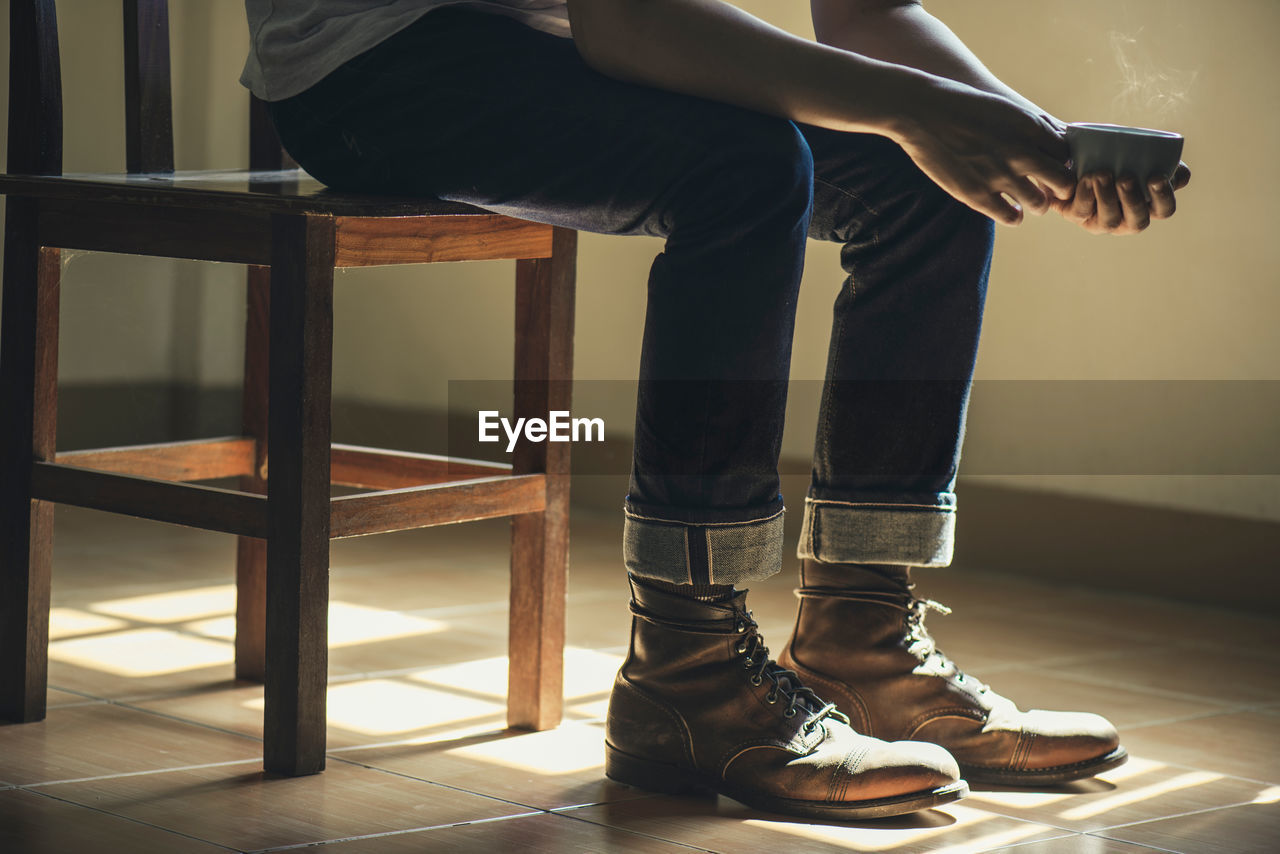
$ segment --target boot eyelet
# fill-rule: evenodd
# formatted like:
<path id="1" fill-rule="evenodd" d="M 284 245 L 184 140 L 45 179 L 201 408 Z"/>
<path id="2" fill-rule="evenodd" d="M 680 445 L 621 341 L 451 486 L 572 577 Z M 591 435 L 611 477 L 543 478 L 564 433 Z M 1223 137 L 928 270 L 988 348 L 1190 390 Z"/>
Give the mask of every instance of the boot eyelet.
<path id="1" fill-rule="evenodd" d="M 766 695 L 766 702 L 770 704 L 774 704 L 777 702 L 778 698 L 777 694 L 771 691 L 770 693 Z"/>
<path id="2" fill-rule="evenodd" d="M 756 687 L 759 687 L 762 683 L 761 677 L 757 675 L 753 675 L 750 680 L 751 684 Z"/>
<path id="3" fill-rule="evenodd" d="M 739 621 L 736 625 L 735 629 L 737 633 L 745 633 L 747 627 L 746 626 L 745 622 Z"/>
<path id="4" fill-rule="evenodd" d="M 745 654 L 747 651 L 747 646 L 744 642 L 735 647 L 735 652 L 738 654 Z"/>
<path id="5" fill-rule="evenodd" d="M 787 708 L 783 714 L 784 718 L 793 718 L 796 714 L 796 710 L 793 708 Z"/>
<path id="6" fill-rule="evenodd" d="M 753 666 L 754 662 L 752 658 L 746 658 L 743 663 L 745 668 L 749 669 Z"/>

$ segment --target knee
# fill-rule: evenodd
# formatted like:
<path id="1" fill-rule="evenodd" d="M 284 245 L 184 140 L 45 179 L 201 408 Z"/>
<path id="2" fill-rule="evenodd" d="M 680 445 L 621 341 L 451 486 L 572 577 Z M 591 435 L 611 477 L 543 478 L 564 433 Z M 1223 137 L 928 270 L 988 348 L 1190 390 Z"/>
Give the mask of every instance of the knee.
<path id="1" fill-rule="evenodd" d="M 729 222 L 740 233 L 763 227 L 806 228 L 813 198 L 813 159 L 807 141 L 792 122 L 739 110 L 733 121 L 723 123 L 705 149 L 705 155 L 688 183 L 689 192 L 680 213 L 704 223 Z M 678 225 L 696 225 L 682 217 Z"/>

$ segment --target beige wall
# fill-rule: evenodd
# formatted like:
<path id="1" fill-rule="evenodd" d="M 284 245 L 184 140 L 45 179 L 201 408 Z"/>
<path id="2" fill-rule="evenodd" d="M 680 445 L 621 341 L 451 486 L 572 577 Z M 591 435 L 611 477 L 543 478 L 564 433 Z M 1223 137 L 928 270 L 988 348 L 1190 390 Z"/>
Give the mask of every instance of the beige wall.
<path id="1" fill-rule="evenodd" d="M 1280 143 L 1280 67 L 1272 46 L 1280 30 L 1280 5 L 1271 0 L 1149 0 L 1030 3 L 1014 0 L 932 0 L 927 7 L 950 24 L 1004 79 L 1066 120 L 1111 121 L 1167 127 L 1187 134 L 1186 158 L 1196 172 L 1178 217 L 1135 239 L 1094 238 L 1052 218 L 1000 232 L 978 373 L 985 380 L 1280 380 L 1278 257 L 1266 175 Z M 440 404 L 450 380 L 509 376 L 510 265 L 484 264 L 344 272 L 338 278 L 335 394 L 377 402 Z M 236 381 L 239 371 L 240 273 L 228 267 L 74 254 L 66 268 L 62 376 L 65 383 L 171 378 L 217 385 Z M 245 96 L 236 83 L 246 34 L 239 3 L 175 0 L 173 22 L 178 168 L 235 167 L 245 162 Z M 118 4 L 99 0 L 62 0 L 67 105 L 67 171 L 119 168 L 123 161 Z M 659 242 L 585 235 L 580 258 L 578 376 L 590 379 L 631 379 L 637 363 L 646 271 Z M 1123 477 L 1022 475 L 1000 479 L 1023 486 L 1280 519 L 1280 477 Z M 1107 454 L 1112 442 L 1106 426 L 1083 416 L 1053 437 L 999 429 L 1018 413 L 974 406 L 965 460 L 1053 457 L 1058 472 Z M 823 373 L 831 302 L 842 278 L 835 246 L 812 244 L 799 313 L 793 377 L 816 381 Z M 1213 471 L 1227 450 L 1240 454 L 1240 434 L 1221 413 L 1190 408 L 1174 431 L 1153 437 L 1168 472 Z M 788 455 L 807 456 L 813 433 L 812 383 L 797 385 L 785 445 Z M 807 3 L 754 0 L 739 5 L 784 27 L 808 35 Z M 1274 471 L 1274 445 L 1260 425 L 1280 424 L 1274 398 L 1253 408 L 1252 451 Z M 614 434 L 629 426 L 624 406 L 604 413 Z M 1118 45 L 1130 67 L 1117 62 Z"/>

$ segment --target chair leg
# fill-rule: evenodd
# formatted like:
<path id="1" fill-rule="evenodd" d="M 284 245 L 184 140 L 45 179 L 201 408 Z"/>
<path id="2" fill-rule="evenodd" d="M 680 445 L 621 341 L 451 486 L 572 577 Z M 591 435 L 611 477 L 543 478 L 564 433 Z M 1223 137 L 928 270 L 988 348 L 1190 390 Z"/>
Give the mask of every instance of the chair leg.
<path id="1" fill-rule="evenodd" d="M 334 227 L 332 217 L 275 215 L 272 222 L 272 251 L 270 333 L 270 371 L 266 645 L 264 765 L 269 772 L 298 776 L 320 772 L 325 766 L 329 536 L 330 505 L 329 486 Z"/>
<path id="2" fill-rule="evenodd" d="M 244 491 L 262 494 L 266 492 L 265 467 L 267 447 L 269 336 L 269 307 L 270 267 L 250 266 L 247 275 L 247 304 L 242 403 L 242 435 L 257 438 L 254 472 L 239 479 L 239 488 Z M 261 539 L 241 536 L 237 542 L 236 581 L 237 593 L 235 647 L 235 675 L 237 679 L 260 682 L 265 680 L 266 582 L 266 542 Z"/>
<path id="3" fill-rule="evenodd" d="M 565 591 L 569 540 L 569 444 L 551 442 L 519 445 L 513 461 L 514 473 L 547 472 L 546 511 L 513 517 L 510 602 L 508 723 L 510 727 L 539 730 L 555 727 L 562 718 Z M 570 410 L 571 396 L 576 246 L 577 232 L 555 229 L 552 258 L 517 262 L 515 377 L 515 417 L 546 417 L 551 410 Z"/>
<path id="4" fill-rule="evenodd" d="M 57 348 L 60 260 L 58 249 L 40 248 L 36 231 L 37 205 L 29 199 L 9 198 L 6 213 L 2 328 L 0 332 L 0 458 L 4 474 L 0 479 L 0 718 L 21 722 L 42 720 L 46 713 L 53 504 L 31 499 L 31 462 L 55 458 Z"/>

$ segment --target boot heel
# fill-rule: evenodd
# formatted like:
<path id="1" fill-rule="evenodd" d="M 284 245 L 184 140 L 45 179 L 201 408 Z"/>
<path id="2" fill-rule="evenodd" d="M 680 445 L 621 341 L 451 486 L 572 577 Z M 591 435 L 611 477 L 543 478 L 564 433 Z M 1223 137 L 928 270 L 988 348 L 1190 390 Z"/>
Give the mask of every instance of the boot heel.
<path id="1" fill-rule="evenodd" d="M 606 743 L 605 774 L 609 779 L 622 784 L 664 794 L 682 794 L 694 792 L 711 792 L 712 790 L 688 772 L 676 766 L 640 758 L 624 752 Z"/>

